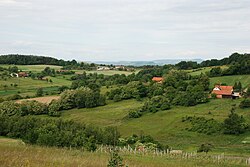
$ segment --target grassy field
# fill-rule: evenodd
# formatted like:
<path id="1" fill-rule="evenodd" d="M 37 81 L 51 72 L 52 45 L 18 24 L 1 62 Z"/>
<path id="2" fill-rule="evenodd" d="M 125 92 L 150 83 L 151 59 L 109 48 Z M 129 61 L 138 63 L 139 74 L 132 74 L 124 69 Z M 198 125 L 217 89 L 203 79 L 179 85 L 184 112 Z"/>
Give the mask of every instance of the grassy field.
<path id="1" fill-rule="evenodd" d="M 3 97 L 16 94 L 25 95 L 33 96 L 38 88 L 40 87 L 44 88 L 44 91 L 47 92 L 55 91 L 57 90 L 59 86 L 66 85 L 64 86 L 69 86 L 71 85 L 71 81 L 67 80 L 61 76 L 57 76 L 59 77 L 47 77 L 53 81 L 52 83 L 45 81 L 34 79 L 34 80 L 30 78 L 8 78 L 5 80 L 1 79 L 0 82 L 0 96 Z M 17 86 L 11 86 L 12 83 L 12 85 L 17 84 Z M 6 85 L 7 87 L 4 86 Z"/>
<path id="2" fill-rule="evenodd" d="M 50 65 L 0 65 L 0 67 L 9 68 L 7 67 L 13 66 L 17 66 L 19 70 L 25 71 L 40 72 L 46 68 L 47 67 L 49 67 L 53 69 L 58 70 L 62 68 L 62 66 Z"/>
<path id="3" fill-rule="evenodd" d="M 109 158 L 109 154 L 105 153 L 100 153 L 96 152 L 92 153 L 88 152 L 85 152 L 81 150 L 57 148 L 51 148 L 25 145 L 22 141 L 13 139 L 5 138 L 0 137 L 0 166 L 11 167 L 17 167 L 21 166 L 28 167 L 30 166 L 35 167 L 46 167 L 50 166 L 57 167 L 65 166 L 70 167 L 80 166 L 85 167 L 106 167 L 108 163 Z M 222 166 L 233 167 L 237 167 L 246 166 L 245 162 L 237 161 L 233 161 L 227 162 L 221 161 L 219 164 L 217 161 L 213 161 L 209 159 L 184 159 L 176 157 L 168 157 L 140 155 L 121 154 L 124 163 L 130 167 L 191 167 L 196 166 L 217 167 Z"/>
<path id="4" fill-rule="evenodd" d="M 206 67 L 198 69 L 192 70 L 185 70 L 191 74 L 189 75 L 194 75 L 192 76 L 196 75 L 200 75 L 202 73 L 206 74 L 204 73 L 208 72 L 213 68 L 217 67 L 221 67 L 221 69 L 226 69 L 229 67 L 227 66 L 215 66 L 211 67 Z"/>
<path id="5" fill-rule="evenodd" d="M 37 72 L 37 73 L 42 71 L 43 70 L 47 67 L 49 67 L 56 70 L 59 70 L 63 67 L 62 66 L 50 65 L 0 65 L 0 67 L 9 68 L 7 67 L 13 66 L 17 66 L 19 70 L 26 71 L 28 71 Z M 88 75 L 88 73 L 94 73 L 107 75 L 122 74 L 128 75 L 130 74 L 139 72 L 139 70 L 134 71 L 136 72 L 120 71 L 113 70 L 103 71 L 99 71 L 95 70 L 91 71 L 81 70 L 72 70 L 75 71 L 77 73 L 81 74 L 85 71 Z"/>
<path id="6" fill-rule="evenodd" d="M 250 133 L 237 136 L 227 135 L 207 135 L 185 130 L 191 124 L 182 122 L 182 117 L 189 116 L 202 116 L 208 118 L 213 118 L 221 122 L 227 117 L 233 104 L 238 105 L 241 100 L 219 99 L 212 100 L 208 103 L 199 105 L 192 107 L 175 107 L 172 109 L 165 111 L 161 111 L 155 114 L 149 113 L 137 119 L 128 119 L 127 115 L 129 111 L 139 107 L 143 104 L 134 100 L 128 100 L 115 103 L 111 102 L 108 105 L 91 109 L 76 109 L 64 111 L 62 117 L 64 119 L 77 121 L 98 126 L 117 126 L 123 136 L 128 136 L 134 133 L 138 134 L 142 133 L 152 135 L 155 139 L 176 149 L 183 149 L 187 151 L 194 151 L 203 143 L 212 143 L 215 147 L 213 152 L 226 152 L 227 154 L 250 155 L 249 144 L 243 144 L 243 141 L 249 139 Z M 250 111 L 237 108 L 237 113 L 244 115 L 248 123 L 250 123 Z"/>
<path id="7" fill-rule="evenodd" d="M 211 89 L 214 85 L 214 84 L 221 83 L 225 83 L 225 84 L 233 86 L 235 83 L 236 82 L 240 81 L 242 84 L 243 88 L 248 87 L 246 86 L 250 85 L 250 75 L 234 75 L 232 76 L 228 76 L 216 77 L 210 78 L 210 85 Z"/>
<path id="8" fill-rule="evenodd" d="M 123 71 L 112 70 L 104 71 L 98 71 L 96 70 L 92 71 L 78 70 L 72 70 L 79 74 L 81 74 L 85 71 L 87 74 L 91 73 L 95 73 L 100 74 L 107 75 L 122 74 L 129 75 L 133 73 L 135 73 L 135 74 L 139 72 L 141 70 L 136 70 L 135 72 Z"/>

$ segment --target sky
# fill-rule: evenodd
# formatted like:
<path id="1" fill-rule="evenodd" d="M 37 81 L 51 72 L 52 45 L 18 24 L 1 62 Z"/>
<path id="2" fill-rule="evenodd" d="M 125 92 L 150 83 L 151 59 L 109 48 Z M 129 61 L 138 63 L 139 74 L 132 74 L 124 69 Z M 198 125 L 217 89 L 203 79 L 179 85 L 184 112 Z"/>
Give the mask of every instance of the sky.
<path id="1" fill-rule="evenodd" d="M 0 54 L 28 54 L 48 56 L 69 60 L 74 59 L 81 61 L 132 61 L 166 59 L 190 59 L 199 58 L 203 59 L 220 58 L 226 57 L 235 52 L 244 53 L 250 53 L 250 0 L 0 0 Z"/>

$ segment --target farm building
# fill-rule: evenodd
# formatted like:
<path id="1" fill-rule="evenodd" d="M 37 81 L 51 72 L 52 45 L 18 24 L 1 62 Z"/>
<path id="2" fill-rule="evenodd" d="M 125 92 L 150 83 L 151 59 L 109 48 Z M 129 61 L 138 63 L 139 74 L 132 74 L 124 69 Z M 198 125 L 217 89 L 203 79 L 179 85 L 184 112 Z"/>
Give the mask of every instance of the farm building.
<path id="1" fill-rule="evenodd" d="M 12 78 L 13 77 L 28 77 L 28 73 L 24 72 L 21 72 L 17 73 L 12 73 L 10 74 Z"/>
<path id="2" fill-rule="evenodd" d="M 106 71 L 110 70 L 110 68 L 105 66 L 98 66 L 97 69 L 97 71 Z"/>
<path id="3" fill-rule="evenodd" d="M 163 77 L 154 77 L 153 76 L 152 81 L 154 81 L 158 83 L 162 83 L 163 81 Z"/>
<path id="4" fill-rule="evenodd" d="M 212 94 L 215 94 L 216 96 L 216 98 L 236 98 L 240 96 L 239 93 L 235 93 L 233 89 L 233 86 L 227 86 L 215 85 L 214 90 L 213 88 Z"/>
<path id="5" fill-rule="evenodd" d="M 28 74 L 25 72 L 19 72 L 18 75 L 18 77 L 28 77 Z"/>

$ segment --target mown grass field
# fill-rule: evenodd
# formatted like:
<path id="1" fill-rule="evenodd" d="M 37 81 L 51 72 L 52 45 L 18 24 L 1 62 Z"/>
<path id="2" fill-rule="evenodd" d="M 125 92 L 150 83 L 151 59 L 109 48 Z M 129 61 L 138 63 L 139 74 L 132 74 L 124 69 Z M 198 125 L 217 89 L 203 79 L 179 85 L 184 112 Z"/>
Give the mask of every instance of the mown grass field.
<path id="1" fill-rule="evenodd" d="M 72 149 L 72 150 L 61 148 L 44 147 L 36 146 L 25 145 L 22 141 L 13 139 L 5 138 L 0 137 L 0 166 L 9 167 L 29 166 L 36 167 L 49 167 L 47 166 L 60 167 L 64 166 L 71 167 L 106 167 L 108 163 L 109 157 L 109 153 L 100 153 L 96 152 L 92 153 L 79 150 Z M 234 161 L 236 162 L 224 162 L 222 161 L 219 163 L 216 161 L 208 159 L 186 159 L 169 157 L 153 156 L 147 156 L 128 154 L 124 154 L 120 153 L 123 159 L 123 163 L 131 167 L 191 167 L 195 166 L 206 167 L 217 167 L 222 166 L 233 167 L 237 167 L 246 166 L 244 162 Z"/>
<path id="2" fill-rule="evenodd" d="M 40 80 L 28 78 L 11 78 L 13 77 L 8 78 L 5 80 L 1 79 L 0 82 L 0 96 L 3 97 L 11 95 L 18 94 L 25 96 L 26 95 L 33 96 L 38 88 L 40 87 L 44 88 L 45 93 L 46 92 L 50 92 L 55 91 L 57 90 L 59 86 L 64 86 L 62 85 L 69 86 L 71 85 L 71 81 L 70 81 L 66 79 L 61 76 L 57 76 L 59 77 L 46 77 L 53 81 L 52 83 L 48 83 L 50 82 Z M 12 83 L 12 85 L 17 84 L 17 86 L 11 86 Z M 7 87 L 4 86 L 6 85 Z"/>
<path id="3" fill-rule="evenodd" d="M 11 66 L 17 66 L 19 70 L 25 71 L 40 72 L 46 68 L 47 67 L 49 67 L 53 69 L 58 70 L 62 68 L 62 66 L 50 65 L 0 65 L 2 67 L 7 68 Z"/>
<path id="4" fill-rule="evenodd" d="M 213 150 L 215 152 L 226 152 L 227 154 L 246 155 L 250 155 L 250 144 L 243 144 L 242 141 L 249 139 L 250 133 L 237 136 L 219 134 L 221 135 L 208 135 L 187 131 L 186 128 L 190 126 L 190 123 L 182 122 L 182 118 L 186 116 L 200 116 L 208 118 L 213 118 L 221 122 L 227 117 L 230 112 L 231 107 L 235 104 L 237 106 L 240 102 L 240 100 L 223 99 L 215 99 L 217 100 L 212 100 L 208 103 L 199 105 L 192 107 L 173 107 L 172 109 L 155 113 L 149 113 L 139 118 L 135 118 L 131 119 L 127 118 L 128 112 L 141 106 L 143 102 L 138 102 L 135 100 L 128 100 L 115 103 L 111 101 L 108 105 L 91 109 L 76 109 L 64 111 L 62 117 L 64 119 L 71 120 L 103 127 L 108 126 L 117 126 L 123 137 L 124 136 L 128 136 L 134 134 L 140 134 L 142 133 L 152 135 L 155 139 L 176 149 L 183 149 L 187 151 L 194 151 L 203 143 L 210 143 L 215 146 Z M 249 109 L 241 109 L 237 108 L 237 112 L 245 117 L 248 123 L 250 124 L 250 113 Z"/>
<path id="5" fill-rule="evenodd" d="M 250 85 L 250 75 L 232 75 L 234 76 L 230 76 L 214 77 L 210 78 L 210 85 L 211 89 L 214 85 L 214 84 L 221 83 L 225 83 L 225 84 L 233 86 L 235 83 L 236 82 L 240 81 L 242 84 L 243 88 L 248 87 L 246 86 Z"/>
<path id="6" fill-rule="evenodd" d="M 205 67 L 198 69 L 190 70 L 185 70 L 190 73 L 189 74 L 194 76 L 195 75 L 201 75 L 199 74 L 204 73 L 205 75 L 205 73 L 210 71 L 212 68 L 219 67 L 223 70 L 223 69 L 227 69 L 229 67 L 227 66 L 214 66 L 212 67 Z"/>

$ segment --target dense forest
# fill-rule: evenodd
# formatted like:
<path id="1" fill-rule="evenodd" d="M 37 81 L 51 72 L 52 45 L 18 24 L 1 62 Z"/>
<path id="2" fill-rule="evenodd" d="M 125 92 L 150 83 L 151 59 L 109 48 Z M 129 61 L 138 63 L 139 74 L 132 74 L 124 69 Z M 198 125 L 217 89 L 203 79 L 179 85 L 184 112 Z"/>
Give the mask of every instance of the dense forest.
<path id="1" fill-rule="evenodd" d="M 0 64 L 4 64 L 21 65 L 42 65 L 40 64 L 47 65 L 54 65 L 63 66 L 63 69 L 71 70 L 72 69 L 82 69 L 89 70 L 94 67 L 95 67 L 95 64 L 91 63 L 91 64 L 80 62 L 80 63 L 75 60 L 67 61 L 61 59 L 59 60 L 55 58 L 43 56 L 26 55 L 10 54 L 8 55 L 1 55 L 0 58 Z"/>
<path id="2" fill-rule="evenodd" d="M 233 53 L 232 55 L 226 58 L 224 58 L 220 60 L 216 59 L 206 60 L 202 62 L 199 65 L 197 62 L 187 61 L 182 61 L 175 65 L 178 69 L 186 70 L 189 69 L 194 69 L 204 67 L 216 66 L 229 65 L 242 64 L 244 62 L 250 62 L 250 54 L 245 54 Z"/>

